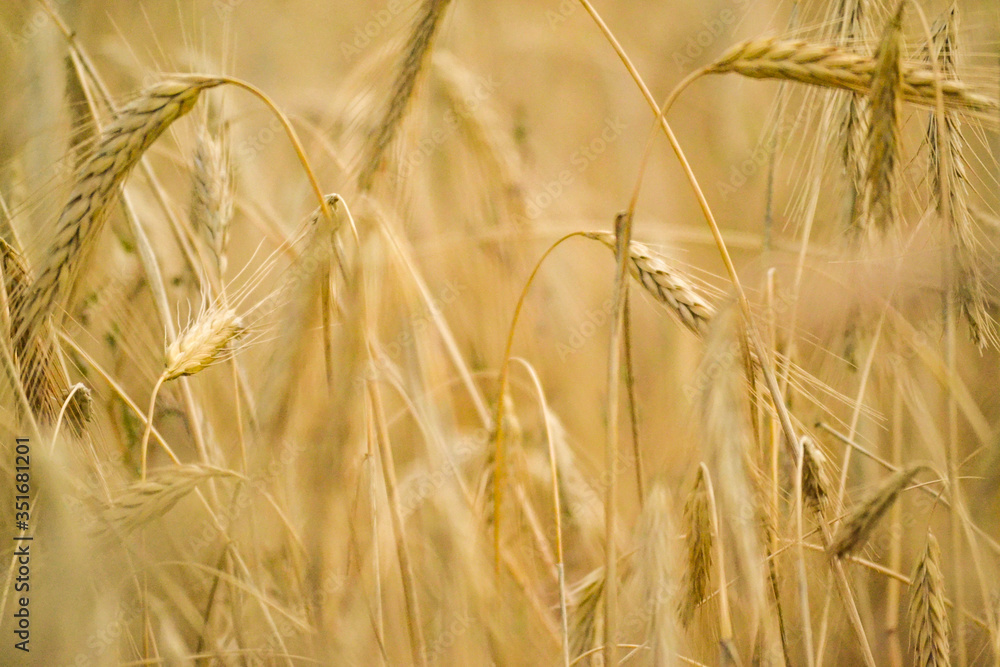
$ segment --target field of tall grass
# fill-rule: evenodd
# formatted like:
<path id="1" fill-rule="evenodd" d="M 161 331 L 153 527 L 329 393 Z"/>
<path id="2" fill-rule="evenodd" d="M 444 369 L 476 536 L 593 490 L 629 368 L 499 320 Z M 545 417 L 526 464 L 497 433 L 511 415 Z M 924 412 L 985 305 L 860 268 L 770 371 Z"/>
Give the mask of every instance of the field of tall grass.
<path id="1" fill-rule="evenodd" d="M 0 6 L 0 440 L 0 663 L 7 665 L 1000 665 L 1000 263 L 1000 37 L 996 0 L 715 0 L 708 3 L 486 0 L 189 0 L 133 3 L 92 0 L 8 0 Z"/>

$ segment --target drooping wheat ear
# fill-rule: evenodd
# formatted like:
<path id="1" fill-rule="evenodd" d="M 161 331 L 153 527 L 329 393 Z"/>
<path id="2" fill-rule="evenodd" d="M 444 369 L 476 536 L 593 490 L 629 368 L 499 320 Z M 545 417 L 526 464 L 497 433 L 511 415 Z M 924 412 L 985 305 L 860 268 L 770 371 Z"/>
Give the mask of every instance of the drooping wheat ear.
<path id="1" fill-rule="evenodd" d="M 801 440 L 803 451 L 803 474 L 802 491 L 806 500 L 816 508 L 822 508 L 826 504 L 830 487 L 830 481 L 827 469 L 827 459 L 813 439 L 807 436 L 802 436 Z"/>
<path id="2" fill-rule="evenodd" d="M 772 36 L 750 40 L 737 45 L 706 69 L 707 73 L 736 73 L 753 78 L 791 80 L 813 85 L 843 89 L 866 95 L 870 93 L 876 66 L 875 58 L 848 51 L 835 45 L 814 43 L 801 40 L 783 40 Z M 997 100 L 971 87 L 961 80 L 943 78 L 940 82 L 946 108 L 992 115 L 999 109 Z M 904 62 L 901 74 L 903 98 L 908 102 L 927 107 L 935 106 L 935 79 L 933 71 L 926 63 Z"/>
<path id="3" fill-rule="evenodd" d="M 167 347 L 164 381 L 169 381 L 182 376 L 192 375 L 201 371 L 223 356 L 229 342 L 243 334 L 245 330 L 241 320 L 234 310 L 220 307 L 210 307 L 199 317 Z"/>
<path id="4" fill-rule="evenodd" d="M 710 323 L 715 314 L 715 307 L 701 296 L 693 281 L 676 268 L 670 266 L 659 256 L 646 246 L 635 241 L 630 241 L 628 267 L 631 274 L 656 301 L 667 308 L 688 329 L 700 337 L 706 335 Z M 599 241 L 614 251 L 615 247 L 615 236 L 607 232 L 592 232 L 583 235 L 589 238 Z"/>
<path id="5" fill-rule="evenodd" d="M 711 505 L 703 468 L 699 467 L 694 486 L 685 503 L 684 510 L 684 518 L 686 526 L 687 561 L 683 579 L 683 593 L 679 606 L 679 614 L 682 624 L 687 626 L 693 618 L 695 611 L 705 598 L 711 576 L 713 543 L 713 523 L 711 515 Z"/>
<path id="6" fill-rule="evenodd" d="M 915 665 L 922 667 L 946 667 L 950 665 L 950 651 L 948 613 L 944 592 L 944 582 L 940 561 L 941 557 L 939 545 L 933 534 L 928 533 L 927 546 L 917 563 L 912 578 L 908 611 L 910 634 L 910 642 L 915 654 Z"/>
<path id="7" fill-rule="evenodd" d="M 912 480 L 926 466 L 916 465 L 898 471 L 888 478 L 863 502 L 855 506 L 843 520 L 828 550 L 831 555 L 840 558 L 857 548 L 869 535 L 880 519 L 899 497 Z"/>
<path id="8" fill-rule="evenodd" d="M 227 128 L 223 126 L 215 131 L 205 121 L 199 125 L 198 144 L 195 153 L 190 212 L 192 226 L 201 233 L 214 256 L 220 275 L 224 273 L 226 266 L 226 251 L 234 206 L 234 191 Z"/>
<path id="9" fill-rule="evenodd" d="M 369 149 L 358 177 L 358 183 L 361 190 L 365 191 L 370 190 L 375 175 L 381 166 L 385 153 L 398 131 L 403 118 L 409 106 L 416 84 L 425 64 L 445 10 L 451 0 L 424 0 L 418 19 L 403 50 L 405 54 L 401 67 L 395 78 L 389 103 L 374 134 L 369 140 Z"/>
<path id="10" fill-rule="evenodd" d="M 867 144 L 867 160 L 864 184 L 864 220 L 862 227 L 872 226 L 877 231 L 884 232 L 892 228 L 897 217 L 899 196 L 898 187 L 898 168 L 901 137 L 902 89 L 902 17 L 905 0 L 901 0 L 897 10 L 890 19 L 883 33 L 875 58 L 875 65 L 869 95 L 869 122 Z"/>
<path id="11" fill-rule="evenodd" d="M 167 512 L 202 481 L 215 477 L 236 476 L 233 472 L 212 467 L 196 465 L 181 465 L 153 471 L 146 481 L 135 482 L 124 489 L 102 512 L 105 523 L 102 527 L 102 531 L 123 536 L 153 521 Z"/>
<path id="12" fill-rule="evenodd" d="M 603 622 L 602 612 L 606 580 L 604 568 L 600 567 L 584 577 L 569 593 L 572 609 L 569 620 L 571 641 L 571 655 L 579 655 L 591 649 L 602 634 Z"/>
<path id="13" fill-rule="evenodd" d="M 957 112 L 949 110 L 945 112 L 945 130 L 943 138 L 948 148 L 948 157 L 943 166 L 950 195 L 948 202 L 949 210 L 945 211 L 944 185 L 941 181 L 944 150 L 938 130 L 938 118 L 935 112 L 930 113 L 927 135 L 930 150 L 930 179 L 939 214 L 951 221 L 953 233 L 953 256 L 956 269 L 954 287 L 958 304 L 969 325 L 971 338 L 981 349 L 989 345 L 1000 346 L 996 325 L 989 311 L 982 265 L 978 258 L 979 243 L 976 237 L 975 224 L 969 205 L 969 183 L 967 179 L 962 122 Z M 928 53 L 928 58 L 936 58 L 942 74 L 948 78 L 957 78 L 958 61 L 957 22 L 957 7 L 953 6 L 935 26 L 933 37 L 933 53 Z"/>
<path id="14" fill-rule="evenodd" d="M 118 188 L 149 147 L 171 124 L 194 106 L 201 91 L 219 85 L 222 81 L 209 78 L 164 81 L 144 90 L 138 98 L 123 108 L 103 132 L 77 174 L 68 200 L 58 220 L 49 251 L 40 269 L 24 324 L 32 329 L 51 314 L 72 291 L 80 274 L 86 253 L 91 247 L 118 195 Z"/>
<path id="15" fill-rule="evenodd" d="M 27 261 L 19 251 L 0 237 L 0 266 L 3 272 L 3 286 L 7 304 L 8 323 L 10 328 L 9 337 L 25 397 L 33 413 L 48 420 L 54 419 L 60 404 L 60 384 L 55 373 L 51 351 L 46 332 L 31 336 L 24 319 L 29 298 L 32 280 Z"/>

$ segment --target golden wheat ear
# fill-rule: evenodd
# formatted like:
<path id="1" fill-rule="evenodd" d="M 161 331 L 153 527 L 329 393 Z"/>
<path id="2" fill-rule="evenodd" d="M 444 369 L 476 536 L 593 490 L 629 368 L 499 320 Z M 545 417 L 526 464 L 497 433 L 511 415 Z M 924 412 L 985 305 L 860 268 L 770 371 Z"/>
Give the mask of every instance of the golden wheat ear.
<path id="1" fill-rule="evenodd" d="M 404 59 L 394 82 L 388 105 L 385 110 L 374 134 L 370 139 L 368 152 L 358 177 L 359 188 L 364 191 L 370 190 L 375 176 L 382 164 L 384 155 L 397 133 L 411 101 L 418 80 L 423 70 L 445 11 L 450 0 L 424 0 L 419 19 L 415 24 L 404 49 Z"/>
<path id="2" fill-rule="evenodd" d="M 703 470 L 700 466 L 695 483 L 685 503 L 683 512 L 686 530 L 687 562 L 683 577 L 684 592 L 679 605 L 679 616 L 683 625 L 687 626 L 693 618 L 696 610 L 706 597 L 711 576 L 713 543 L 713 526 L 709 493 Z"/>
<path id="3" fill-rule="evenodd" d="M 916 465 L 901 470 L 892 475 L 863 502 L 855 506 L 842 522 L 828 550 L 834 556 L 840 558 L 855 550 L 871 533 L 881 518 L 896 501 L 917 474 L 927 467 L 920 465 Z"/>
<path id="4" fill-rule="evenodd" d="M 245 330 L 241 320 L 233 309 L 213 307 L 209 309 L 186 329 L 167 347 L 164 375 L 164 381 L 168 381 L 184 376 L 196 374 L 224 356 L 228 343 L 243 334 Z"/>
<path id="5" fill-rule="evenodd" d="M 735 46 L 704 71 L 708 73 L 737 73 L 751 78 L 788 80 L 823 87 L 846 90 L 865 95 L 870 94 L 877 65 L 875 58 L 852 52 L 838 46 L 799 40 L 785 40 L 773 37 L 751 39 Z M 935 107 L 937 86 L 943 95 L 946 108 L 994 117 L 999 108 L 997 100 L 958 79 L 937 79 L 931 67 L 925 63 L 904 62 L 901 67 L 901 86 L 903 97 L 907 102 L 927 107 Z"/>
<path id="6" fill-rule="evenodd" d="M 927 134 L 929 149 L 929 175 L 932 193 L 940 215 L 951 224 L 952 246 L 955 275 L 952 287 L 959 307 L 968 324 L 971 339 L 981 350 L 989 345 L 1000 347 L 996 324 L 989 311 L 989 299 L 986 280 L 982 267 L 980 242 L 977 238 L 977 224 L 970 208 L 970 192 L 972 188 L 967 176 L 965 146 L 962 121 L 958 113 L 949 110 L 945 112 L 943 132 L 939 131 L 937 114 L 933 112 L 929 116 Z M 944 78 L 957 78 L 959 49 L 956 31 L 957 8 L 953 6 L 937 24 L 933 37 L 933 49 L 927 53 L 929 59 L 936 59 Z M 944 196 L 946 186 L 950 196 Z"/>
<path id="7" fill-rule="evenodd" d="M 118 189 L 145 153 L 170 125 L 193 108 L 202 90 L 222 84 L 222 80 L 203 76 L 168 80 L 147 88 L 133 101 L 122 109 L 101 135 L 77 174 L 69 197 L 56 224 L 53 238 L 39 271 L 24 319 L 29 330 L 36 330 L 42 320 L 53 314 L 72 292 L 81 273 L 84 260 L 118 196 Z"/>
<path id="8" fill-rule="evenodd" d="M 234 207 L 234 184 L 229 149 L 228 131 L 224 127 L 214 131 L 206 121 L 199 124 L 198 143 L 194 157 L 190 213 L 192 227 L 201 234 L 214 257 L 220 277 L 224 274 L 227 262 L 226 252 Z"/>
<path id="9" fill-rule="evenodd" d="M 867 223 L 871 224 L 878 232 L 885 232 L 893 228 L 898 215 L 898 166 L 900 159 L 903 72 L 902 67 L 902 20 L 905 3 L 901 1 L 896 12 L 887 24 L 878 48 L 869 94 L 869 112 L 867 163 L 864 186 L 865 200 L 864 212 Z"/>
<path id="10" fill-rule="evenodd" d="M 916 565 L 912 578 L 908 611 L 910 634 L 910 642 L 915 654 L 915 664 L 924 667 L 944 667 L 951 664 L 948 613 L 944 591 L 944 580 L 941 568 L 941 556 L 939 544 L 933 534 L 928 533 L 927 545 Z"/>
<path id="11" fill-rule="evenodd" d="M 715 314 L 715 307 L 701 295 L 693 280 L 672 266 L 646 246 L 632 240 L 629 247 L 628 266 L 631 275 L 655 300 L 669 311 L 688 329 L 701 338 L 707 333 L 711 321 Z M 614 235 L 608 232 L 589 232 L 583 236 L 599 241 L 614 251 L 616 242 Z"/>

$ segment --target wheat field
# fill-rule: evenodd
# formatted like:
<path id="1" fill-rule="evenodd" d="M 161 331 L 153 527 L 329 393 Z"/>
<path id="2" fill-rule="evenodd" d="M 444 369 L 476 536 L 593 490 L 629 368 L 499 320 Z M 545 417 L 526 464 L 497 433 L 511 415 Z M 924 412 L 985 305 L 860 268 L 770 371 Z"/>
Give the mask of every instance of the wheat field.
<path id="1" fill-rule="evenodd" d="M 708 2 L 465 0 L 188 0 L 130 3 L 89 0 L 9 0 L 0 6 L 0 519 L 0 665 L 115 665 L 1000 665 L 1000 168 L 1000 13 L 994 0 L 713 0 Z"/>

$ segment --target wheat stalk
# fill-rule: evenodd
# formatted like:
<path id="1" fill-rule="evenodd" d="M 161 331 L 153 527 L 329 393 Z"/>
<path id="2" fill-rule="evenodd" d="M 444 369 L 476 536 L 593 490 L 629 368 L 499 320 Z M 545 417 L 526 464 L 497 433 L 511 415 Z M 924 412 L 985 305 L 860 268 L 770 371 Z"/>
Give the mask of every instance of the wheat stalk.
<path id="1" fill-rule="evenodd" d="M 843 520 L 828 549 L 829 553 L 838 558 L 842 558 L 860 545 L 869 535 L 880 519 L 893 504 L 912 480 L 926 466 L 916 465 L 898 471 L 888 478 L 863 502 L 856 505 Z"/>
<path id="2" fill-rule="evenodd" d="M 700 337 L 705 336 L 711 321 L 715 314 L 715 308 L 701 295 L 691 279 L 675 268 L 671 267 L 648 247 L 636 241 L 631 241 L 629 246 L 628 267 L 630 273 L 656 301 L 677 317 L 684 326 Z M 589 232 L 583 236 L 599 241 L 611 249 L 615 250 L 615 236 L 608 232 Z"/>
<path id="3" fill-rule="evenodd" d="M 736 73 L 753 78 L 791 80 L 818 86 L 837 88 L 865 95 L 870 95 L 877 66 L 875 58 L 848 51 L 839 46 L 798 40 L 786 40 L 774 37 L 764 37 L 749 40 L 735 46 L 706 69 L 706 73 Z M 937 82 L 932 69 L 925 63 L 903 62 L 901 66 L 901 86 L 903 97 L 908 102 L 928 107 L 934 106 L 936 97 L 936 84 L 940 86 L 947 108 L 985 114 L 995 114 L 999 107 L 997 101 L 958 79 L 945 78 Z"/>
<path id="4" fill-rule="evenodd" d="M 916 565 L 911 581 L 908 614 L 910 630 L 910 643 L 915 652 L 915 665 L 922 667 L 946 667 L 951 664 L 949 635 L 948 612 L 944 594 L 944 582 L 940 562 L 941 557 L 939 545 L 933 534 L 928 533 L 927 545 Z"/>

